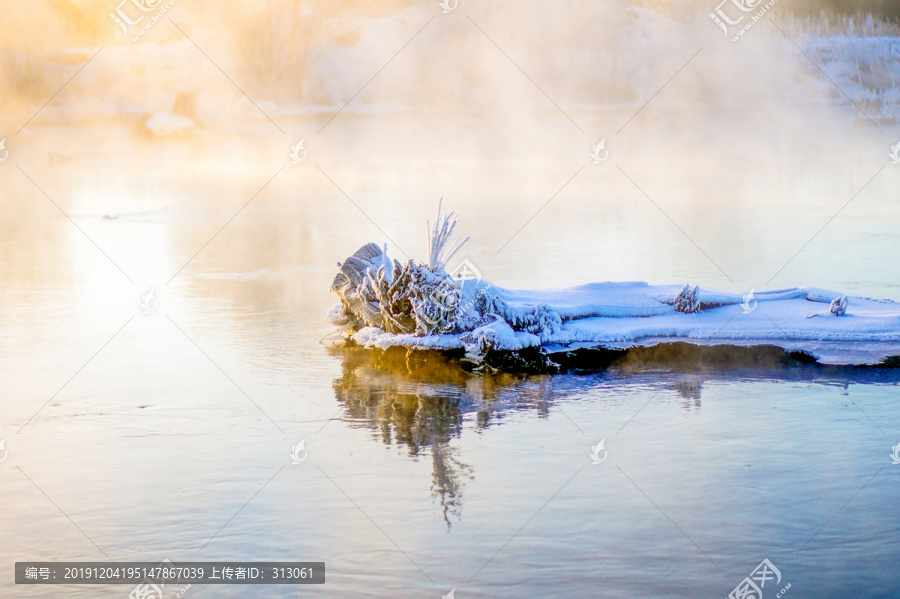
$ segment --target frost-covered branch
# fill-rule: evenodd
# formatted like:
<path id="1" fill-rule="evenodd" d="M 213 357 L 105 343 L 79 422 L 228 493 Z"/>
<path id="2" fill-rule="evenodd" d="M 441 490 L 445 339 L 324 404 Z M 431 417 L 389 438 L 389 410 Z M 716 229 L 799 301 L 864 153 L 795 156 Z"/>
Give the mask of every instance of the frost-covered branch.
<path id="1" fill-rule="evenodd" d="M 448 246 L 449 239 L 460 218 L 453 211 L 442 217 L 441 213 L 442 197 L 439 203 L 437 218 L 433 226 L 426 218 L 426 224 L 429 246 L 429 256 L 427 265 L 433 271 L 442 270 L 449 261 L 470 238 L 460 241 L 458 237 Z"/>
<path id="2" fill-rule="evenodd" d="M 700 311 L 699 292 L 698 286 L 692 287 L 686 283 L 673 300 L 673 306 L 676 311 L 684 313 L 696 313 Z"/>

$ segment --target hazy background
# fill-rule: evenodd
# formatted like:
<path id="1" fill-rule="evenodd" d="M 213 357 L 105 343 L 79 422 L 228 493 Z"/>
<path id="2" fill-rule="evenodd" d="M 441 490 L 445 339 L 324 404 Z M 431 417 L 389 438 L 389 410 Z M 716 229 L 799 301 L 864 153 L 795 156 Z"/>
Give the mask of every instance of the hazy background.
<path id="1" fill-rule="evenodd" d="M 463 3 L 446 15 L 435 2 L 238 2 L 227 5 L 179 1 L 136 43 L 125 37 L 108 15 L 116 8 L 96 1 L 9 4 L 0 37 L 0 131 L 13 158 L 4 165 L 7 177 L 17 163 L 68 212 L 80 212 L 79 199 L 89 197 L 91 214 L 138 213 L 172 204 L 150 188 L 183 175 L 244 180 L 247 191 L 228 201 L 228 211 L 257 190 L 288 158 L 288 149 L 303 138 L 309 159 L 275 179 L 304 178 L 294 193 L 337 193 L 349 221 L 375 224 L 363 238 L 348 237 L 339 254 L 351 253 L 364 240 L 393 240 L 404 252 L 418 254 L 422 245 L 420 223 L 441 195 L 460 212 L 475 206 L 495 206 L 505 217 L 489 238 L 474 237 L 468 250 L 487 268 L 499 258 L 496 252 L 584 165 L 569 191 L 586 202 L 558 202 L 503 253 L 511 254 L 539 238 L 542 225 L 555 233 L 544 240 L 564 253 L 572 251 L 552 222 L 554 210 L 591 211 L 602 198 L 636 193 L 642 210 L 668 216 L 718 263 L 734 253 L 729 276 L 698 281 L 718 286 L 759 287 L 815 232 L 802 198 L 826 199 L 829 216 L 859 190 L 898 139 L 900 48 L 895 10 L 880 3 L 811 3 L 783 0 L 735 44 L 707 16 L 715 7 L 703 2 L 651 2 Z M 589 259 L 579 280 L 649 278 L 634 264 Z M 588 249 L 603 252 L 603 222 L 568 218 L 565 227 L 600 226 Z M 587 153 L 604 138 L 611 160 L 595 169 Z M 644 251 L 653 235 L 640 234 L 625 254 Z M 620 167 L 662 210 L 655 209 L 614 167 Z M 179 204 L 209 205 L 200 194 L 177 198 Z M 115 234 L 102 220 L 90 236 Z M 111 191 L 106 202 L 94 186 L 99 180 Z M 4 226 L 25 206 L 9 207 Z M 394 219 L 415 206 L 415 218 Z M 539 268 L 542 277 L 554 278 L 553 268 Z M 830 283 L 795 278 L 781 283 Z M 132 16 L 140 14 L 130 2 L 122 8 Z M 112 192 L 125 187 L 132 192 L 127 199 Z M 539 285 L 537 276 L 513 284 Z M 6 185 L 31 185 L 21 176 Z M 174 273 L 180 258 L 162 269 Z M 155 269 L 138 261 L 130 269 Z M 362 209 L 362 215 L 330 181 Z"/>
<path id="2" fill-rule="evenodd" d="M 900 29 L 894 4 L 781 1 L 735 44 L 709 18 L 715 2 L 460 2 L 446 15 L 437 2 L 178 2 L 135 43 L 110 18 L 114 2 L 4 2 L 0 30 L 0 136 L 9 154 L 0 165 L 0 435 L 9 457 L 0 463 L 0 595 L 59 597 L 56 587 L 12 587 L 15 560 L 322 559 L 330 568 L 325 588 L 303 589 L 318 596 L 458 596 L 588 596 L 602 588 L 611 597 L 724 596 L 765 557 L 773 559 L 802 596 L 897 596 L 897 470 L 880 471 L 900 433 L 895 383 L 878 376 L 730 372 L 715 374 L 631 370 L 588 377 L 476 377 L 329 349 L 324 313 L 337 299 L 328 290 L 338 262 L 367 242 L 387 243 L 392 257 L 426 257 L 424 219 L 433 217 L 438 199 L 461 214 L 459 233 L 473 237 L 462 253 L 495 285 L 530 288 L 609 280 L 687 283 L 728 291 L 802 285 L 900 301 L 898 167 L 887 156 L 900 137 Z M 187 597 L 292 597 L 292 588 L 191 588 Z M 66 587 L 66 597 L 124 597 L 128 588 Z M 593 468 L 590 447 L 609 438 L 610 462 Z M 310 461 L 294 466 L 288 452 L 306 438 Z M 591 147 L 605 139 L 609 158 L 593 165 Z M 302 139 L 308 155 L 294 165 L 288 153 Z M 140 303 L 151 288 L 159 305 L 148 315 Z"/>

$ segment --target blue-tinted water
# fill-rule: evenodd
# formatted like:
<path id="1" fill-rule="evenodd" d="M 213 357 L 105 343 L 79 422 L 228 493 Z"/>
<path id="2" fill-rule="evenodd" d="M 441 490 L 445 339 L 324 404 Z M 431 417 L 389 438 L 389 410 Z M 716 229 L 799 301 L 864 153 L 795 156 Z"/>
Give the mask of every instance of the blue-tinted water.
<path id="1" fill-rule="evenodd" d="M 440 597 L 455 589 L 455 597 L 724 597 L 765 558 L 777 567 L 783 579 L 764 587 L 767 599 L 790 583 L 786 597 L 900 596 L 896 559 L 900 551 L 900 467 L 888 456 L 900 440 L 900 407 L 896 373 L 795 371 L 673 371 L 664 364 L 636 365 L 604 374 L 535 377 L 471 376 L 447 366 L 380 364 L 369 355 L 330 349 L 324 313 L 335 299 L 327 290 L 338 262 L 367 241 L 388 242 L 390 252 L 425 257 L 424 223 L 441 195 L 462 214 L 461 233 L 473 237 L 464 255 L 497 285 L 535 287 L 610 280 L 692 283 L 733 292 L 762 287 L 787 262 L 770 286 L 806 284 L 898 300 L 895 267 L 883 257 L 896 254 L 896 172 L 885 172 L 793 260 L 788 260 L 876 169 L 861 157 L 809 177 L 805 158 L 718 189 L 710 174 L 706 194 L 692 192 L 674 170 L 656 170 L 636 156 L 617 159 L 684 231 L 675 227 L 609 164 L 582 173 L 501 251 L 497 251 L 580 166 L 574 150 L 572 169 L 535 166 L 526 178 L 516 160 L 479 166 L 470 180 L 454 162 L 382 170 L 374 146 L 359 149 L 358 177 L 333 147 L 279 174 L 243 210 L 239 210 L 285 162 L 279 149 L 241 169 L 180 170 L 171 157 L 163 172 L 104 166 L 52 169 L 27 154 L 18 163 L 74 220 L 81 232 L 8 162 L 0 173 L 8 197 L 3 210 L 0 369 L 5 384 L 0 431 L 8 456 L 0 465 L 0 594 L 13 597 L 125 597 L 127 587 L 14 587 L 11 579 L 15 560 L 310 560 L 327 562 L 327 583 L 321 588 L 192 586 L 186 597 Z M 294 465 L 290 453 L 302 439 L 308 458 Z M 154 288 L 156 307 L 145 314 L 140 302 Z"/>

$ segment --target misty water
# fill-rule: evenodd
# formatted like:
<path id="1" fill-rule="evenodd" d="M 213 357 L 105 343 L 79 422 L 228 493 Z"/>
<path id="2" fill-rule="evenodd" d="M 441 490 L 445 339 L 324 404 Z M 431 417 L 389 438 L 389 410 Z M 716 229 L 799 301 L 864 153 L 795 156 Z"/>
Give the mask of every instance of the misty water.
<path id="1" fill-rule="evenodd" d="M 462 216 L 459 232 L 472 238 L 461 254 L 495 285 L 535 288 L 613 279 L 692 284 L 729 291 L 809 284 L 857 295 L 900 299 L 895 262 L 898 170 L 880 172 L 868 143 L 880 134 L 857 124 L 786 146 L 773 123 L 770 148 L 714 141 L 696 161 L 678 154 L 687 133 L 634 122 L 625 130 L 654 149 L 620 149 L 611 136 L 609 161 L 591 165 L 589 141 L 552 111 L 544 117 L 561 136 L 525 138 L 504 156 L 478 144 L 485 126 L 508 127 L 504 116 L 440 127 L 426 117 L 415 123 L 342 116 L 338 138 L 364 133 L 355 144 L 309 134 L 307 160 L 291 165 L 284 144 L 212 139 L 132 145 L 117 153 L 117 131 L 36 129 L 29 148 L 60 139 L 47 154 L 26 148 L 0 170 L 5 196 L 0 219 L 4 277 L 0 365 L 6 458 L 0 465 L 0 577 L 4 597 L 125 597 L 128 586 L 13 587 L 13 562 L 27 560 L 324 560 L 325 586 L 193 586 L 187 597 L 440 597 L 455 589 L 455 597 L 724 597 L 766 557 L 780 570 L 787 597 L 890 597 L 899 595 L 900 470 L 888 455 L 900 439 L 900 410 L 895 372 L 798 369 L 720 371 L 635 363 L 601 374 L 528 377 L 471 375 L 440 361 L 410 363 L 330 346 L 335 337 L 323 314 L 337 299 L 327 290 L 340 262 L 367 241 L 382 243 L 399 259 L 426 257 L 424 219 L 433 217 L 439 196 Z M 291 448 L 305 439 L 306 460 L 293 464 Z M 592 448 L 605 439 L 602 463 L 592 463 Z M 817 236 L 818 229 L 865 187 Z"/>

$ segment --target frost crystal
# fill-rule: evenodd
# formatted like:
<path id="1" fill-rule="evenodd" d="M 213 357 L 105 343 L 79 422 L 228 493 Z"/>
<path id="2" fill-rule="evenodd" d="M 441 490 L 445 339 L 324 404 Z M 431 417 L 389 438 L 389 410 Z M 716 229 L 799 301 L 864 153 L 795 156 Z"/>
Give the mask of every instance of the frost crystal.
<path id="1" fill-rule="evenodd" d="M 525 307 L 519 306 L 512 306 L 496 295 L 491 296 L 486 290 L 479 290 L 475 298 L 477 309 L 482 316 L 495 315 L 506 322 L 515 330 L 525 331 L 539 336 L 542 341 L 547 341 L 552 335 L 560 332 L 562 325 L 562 321 L 559 315 L 543 304 Z"/>
<path id="2" fill-rule="evenodd" d="M 700 311 L 699 290 L 698 286 L 691 287 L 686 283 L 673 300 L 674 310 L 685 313 L 696 313 Z"/>
<path id="3" fill-rule="evenodd" d="M 844 295 L 834 299 L 831 303 L 830 308 L 830 312 L 836 316 L 844 316 L 846 312 L 848 302 L 847 297 L 848 296 Z"/>

